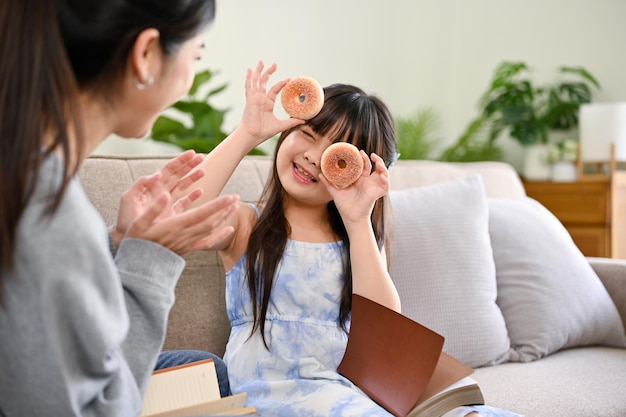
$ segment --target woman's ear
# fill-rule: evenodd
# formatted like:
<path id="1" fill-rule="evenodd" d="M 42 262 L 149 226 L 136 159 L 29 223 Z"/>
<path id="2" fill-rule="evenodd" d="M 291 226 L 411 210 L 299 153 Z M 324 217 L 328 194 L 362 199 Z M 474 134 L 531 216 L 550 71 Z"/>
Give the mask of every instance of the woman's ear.
<path id="1" fill-rule="evenodd" d="M 158 30 L 153 28 L 149 28 L 142 31 L 137 37 L 130 53 L 130 66 L 133 73 L 136 86 L 140 89 L 144 89 L 150 86 L 154 80 L 153 75 L 158 72 L 161 64 L 162 55 L 162 51 L 159 40 L 160 35 Z"/>

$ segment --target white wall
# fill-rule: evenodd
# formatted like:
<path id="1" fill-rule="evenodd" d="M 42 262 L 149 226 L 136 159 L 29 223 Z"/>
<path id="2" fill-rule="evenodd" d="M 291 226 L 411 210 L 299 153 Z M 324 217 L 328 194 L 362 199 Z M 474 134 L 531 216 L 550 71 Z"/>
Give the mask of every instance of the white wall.
<path id="1" fill-rule="evenodd" d="M 559 65 L 583 66 L 598 78 L 603 88 L 595 97 L 595 101 L 626 101 L 626 26 L 623 22 L 626 12 L 626 0 L 395 0 L 389 1 L 351 0 L 217 0 L 217 19 L 207 33 L 205 55 L 198 66 L 219 71 L 214 85 L 226 82 L 230 85 L 211 104 L 228 109 L 226 128 L 231 129 L 237 124 L 244 105 L 243 87 L 246 70 L 261 59 L 268 63 L 277 62 L 280 67 L 272 80 L 302 75 L 314 76 L 323 86 L 335 82 L 351 83 L 378 95 L 387 102 L 395 116 L 405 116 L 422 107 L 433 107 L 441 119 L 440 135 L 443 139 L 442 147 L 453 142 L 476 114 L 476 102 L 486 89 L 495 66 L 503 60 L 521 60 L 535 68 L 538 82 L 549 81 Z M 506 159 L 518 165 L 515 146 Z M 276 108 L 277 115 L 285 116 L 279 103 Z"/>

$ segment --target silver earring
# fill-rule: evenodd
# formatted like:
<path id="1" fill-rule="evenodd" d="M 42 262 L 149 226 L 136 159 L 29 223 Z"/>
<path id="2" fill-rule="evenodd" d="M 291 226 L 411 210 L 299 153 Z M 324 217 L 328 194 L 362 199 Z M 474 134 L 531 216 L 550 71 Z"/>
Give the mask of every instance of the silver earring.
<path id="1" fill-rule="evenodd" d="M 141 90 L 145 90 L 153 84 L 154 80 L 151 74 L 148 74 L 145 82 L 141 82 L 137 76 L 135 76 L 134 82 L 137 89 Z"/>

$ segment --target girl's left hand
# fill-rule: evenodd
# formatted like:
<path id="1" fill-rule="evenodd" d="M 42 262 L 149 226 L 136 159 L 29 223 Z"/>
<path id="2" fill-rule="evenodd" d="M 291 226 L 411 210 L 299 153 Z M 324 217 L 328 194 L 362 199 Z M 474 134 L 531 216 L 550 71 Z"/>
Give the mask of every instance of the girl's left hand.
<path id="1" fill-rule="evenodd" d="M 285 85 L 288 83 L 289 79 L 285 79 L 278 82 L 272 87 L 268 89 L 268 83 L 271 76 L 277 69 L 277 65 L 274 63 L 265 70 L 263 61 L 259 61 L 255 69 L 248 69 L 245 83 L 245 91 L 246 103 L 240 124 L 237 128 L 246 132 L 248 136 L 255 139 L 253 146 L 257 146 L 266 140 L 281 132 L 289 129 L 303 123 L 303 120 L 291 118 L 283 120 L 279 120 L 274 114 L 274 108 L 278 95 Z"/>
<path id="2" fill-rule="evenodd" d="M 389 175 L 382 158 L 373 152 L 370 160 L 362 149 L 360 152 L 364 162 L 363 170 L 361 175 L 356 182 L 346 188 L 340 189 L 329 183 L 323 175 L 320 175 L 320 181 L 325 184 L 344 222 L 352 222 L 356 223 L 364 221 L 369 222 L 374 204 L 377 200 L 387 194 L 390 188 Z M 375 169 L 372 172 L 372 162 Z"/>

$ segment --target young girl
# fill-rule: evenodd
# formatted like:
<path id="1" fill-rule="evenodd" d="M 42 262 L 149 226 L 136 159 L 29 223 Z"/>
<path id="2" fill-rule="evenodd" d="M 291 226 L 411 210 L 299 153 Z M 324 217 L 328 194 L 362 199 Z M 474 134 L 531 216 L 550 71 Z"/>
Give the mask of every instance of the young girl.
<path id="1" fill-rule="evenodd" d="M 261 62 L 254 71 L 249 70 L 246 79 L 247 104 L 241 125 L 205 159 L 202 165 L 209 174 L 211 189 L 205 189 L 207 197 L 217 195 L 246 153 L 274 134 L 276 128 L 286 127 L 278 141 L 271 174 L 261 199 L 256 205 L 242 204 L 230 221 L 236 232 L 219 245 L 226 272 L 227 307 L 232 329 L 225 356 L 233 392 L 247 392 L 250 404 L 263 414 L 278 416 L 391 416 L 336 370 L 343 356 L 349 331 L 352 293 L 359 294 L 400 312 L 399 296 L 387 271 L 384 247 L 386 196 L 389 189 L 388 168 L 395 160 L 397 152 L 392 116 L 382 101 L 352 86 L 336 84 L 324 89 L 325 99 L 321 113 L 306 122 L 296 120 L 278 121 L 273 115 L 274 101 L 287 80 L 278 83 L 266 93 L 266 83 L 276 67 L 272 66 L 265 72 Z M 320 170 L 320 160 L 325 148 L 337 141 L 349 142 L 360 148 L 365 167 L 354 185 L 339 190 L 327 182 Z M 458 416 L 475 414 L 472 407 L 454 410 Z M 482 407 L 488 413 L 495 410 Z"/>

